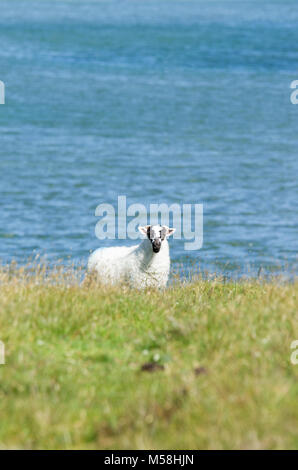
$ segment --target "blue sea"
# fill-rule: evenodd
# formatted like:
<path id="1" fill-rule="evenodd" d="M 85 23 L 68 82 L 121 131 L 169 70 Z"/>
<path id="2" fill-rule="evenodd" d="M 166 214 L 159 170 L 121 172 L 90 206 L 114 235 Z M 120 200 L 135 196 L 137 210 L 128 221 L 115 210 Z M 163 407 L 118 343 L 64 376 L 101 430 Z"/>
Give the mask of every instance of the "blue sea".
<path id="1" fill-rule="evenodd" d="M 298 79 L 298 8 L 295 0 L 0 0 L 0 78 L 6 85 L 6 104 L 0 106 L 0 257 L 3 264 L 14 260 L 22 264 L 39 252 L 51 261 L 85 263 L 91 249 L 130 241 L 99 241 L 95 236 L 95 208 L 103 202 L 117 206 L 117 195 L 125 195 L 128 203 L 204 204 L 204 242 L 199 251 L 184 251 L 184 240 L 171 239 L 171 256 L 175 265 L 194 266 L 211 272 L 238 273 L 256 273 L 261 269 L 288 273 L 297 271 L 298 133 L 298 107 L 291 103 L 291 82 Z"/>

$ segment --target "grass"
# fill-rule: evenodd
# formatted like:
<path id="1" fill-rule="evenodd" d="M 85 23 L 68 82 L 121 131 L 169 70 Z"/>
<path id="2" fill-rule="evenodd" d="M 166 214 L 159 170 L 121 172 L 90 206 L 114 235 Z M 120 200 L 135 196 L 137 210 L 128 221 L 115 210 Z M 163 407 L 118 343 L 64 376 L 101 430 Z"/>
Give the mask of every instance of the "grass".
<path id="1" fill-rule="evenodd" d="M 291 363 L 291 341 L 298 339 L 297 296 L 297 283 L 285 284 L 255 280 L 225 283 L 215 279 L 211 281 L 198 280 L 188 284 L 179 283 L 163 292 L 152 290 L 140 292 L 124 288 L 107 288 L 91 282 L 81 285 L 68 274 L 59 271 L 45 275 L 44 268 L 36 269 L 33 274 L 12 266 L 0 271 L 0 338 L 6 346 L 6 364 L 0 366 L 0 448 L 51 449 L 298 449 L 298 367 Z"/>

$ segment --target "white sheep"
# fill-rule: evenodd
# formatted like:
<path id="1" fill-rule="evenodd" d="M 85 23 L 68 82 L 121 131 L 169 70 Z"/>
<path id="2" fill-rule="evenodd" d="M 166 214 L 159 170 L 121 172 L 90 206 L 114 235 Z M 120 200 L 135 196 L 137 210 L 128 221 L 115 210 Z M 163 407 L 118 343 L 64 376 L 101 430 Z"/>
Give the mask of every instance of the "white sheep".
<path id="1" fill-rule="evenodd" d="M 139 231 L 147 237 L 138 245 L 127 247 L 111 247 L 98 249 L 91 254 L 88 261 L 88 271 L 96 273 L 101 281 L 106 284 L 116 284 L 122 282 L 127 282 L 130 286 L 138 288 L 151 287 L 166 287 L 169 275 L 170 265 L 169 247 L 167 238 L 175 232 L 175 228 L 170 228 L 166 226 L 155 225 L 153 226 L 148 225 L 143 227 L 139 227 Z"/>

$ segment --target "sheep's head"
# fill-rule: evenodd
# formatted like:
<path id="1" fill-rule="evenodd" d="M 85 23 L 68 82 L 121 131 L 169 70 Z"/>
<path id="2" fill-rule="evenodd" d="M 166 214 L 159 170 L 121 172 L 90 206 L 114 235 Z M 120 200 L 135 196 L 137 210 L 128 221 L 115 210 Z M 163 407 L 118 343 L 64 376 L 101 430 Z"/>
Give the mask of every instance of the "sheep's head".
<path id="1" fill-rule="evenodd" d="M 170 228 L 164 225 L 163 226 L 159 225 L 148 225 L 141 227 L 140 225 L 139 230 L 142 234 L 143 234 L 147 236 L 152 245 L 152 248 L 154 253 L 158 253 L 161 249 L 162 243 L 165 239 L 174 233 L 176 229 L 174 228 Z"/>

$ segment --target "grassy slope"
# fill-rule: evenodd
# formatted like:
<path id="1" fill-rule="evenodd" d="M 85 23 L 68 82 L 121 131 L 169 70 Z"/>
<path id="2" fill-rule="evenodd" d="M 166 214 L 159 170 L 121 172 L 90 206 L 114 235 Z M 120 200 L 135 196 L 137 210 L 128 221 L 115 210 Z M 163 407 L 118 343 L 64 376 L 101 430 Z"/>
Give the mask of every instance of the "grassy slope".
<path id="1" fill-rule="evenodd" d="M 0 366 L 0 448 L 148 448 L 152 449 L 241 448 L 298 448 L 297 424 L 298 368 L 290 363 L 290 343 L 298 337 L 297 304 L 297 285 L 281 285 L 252 282 L 224 284 L 214 281 L 202 281 L 169 289 L 165 292 L 147 291 L 142 293 L 123 289 L 104 289 L 98 286 L 68 286 L 65 280 L 54 286 L 21 279 L 21 274 L 10 277 L 3 273 L 0 277 L 0 339 L 6 343 L 6 364 Z M 145 362 L 156 362 L 165 367 L 152 372 L 140 371 Z M 194 373 L 197 367 L 204 367 L 207 373 Z"/>

